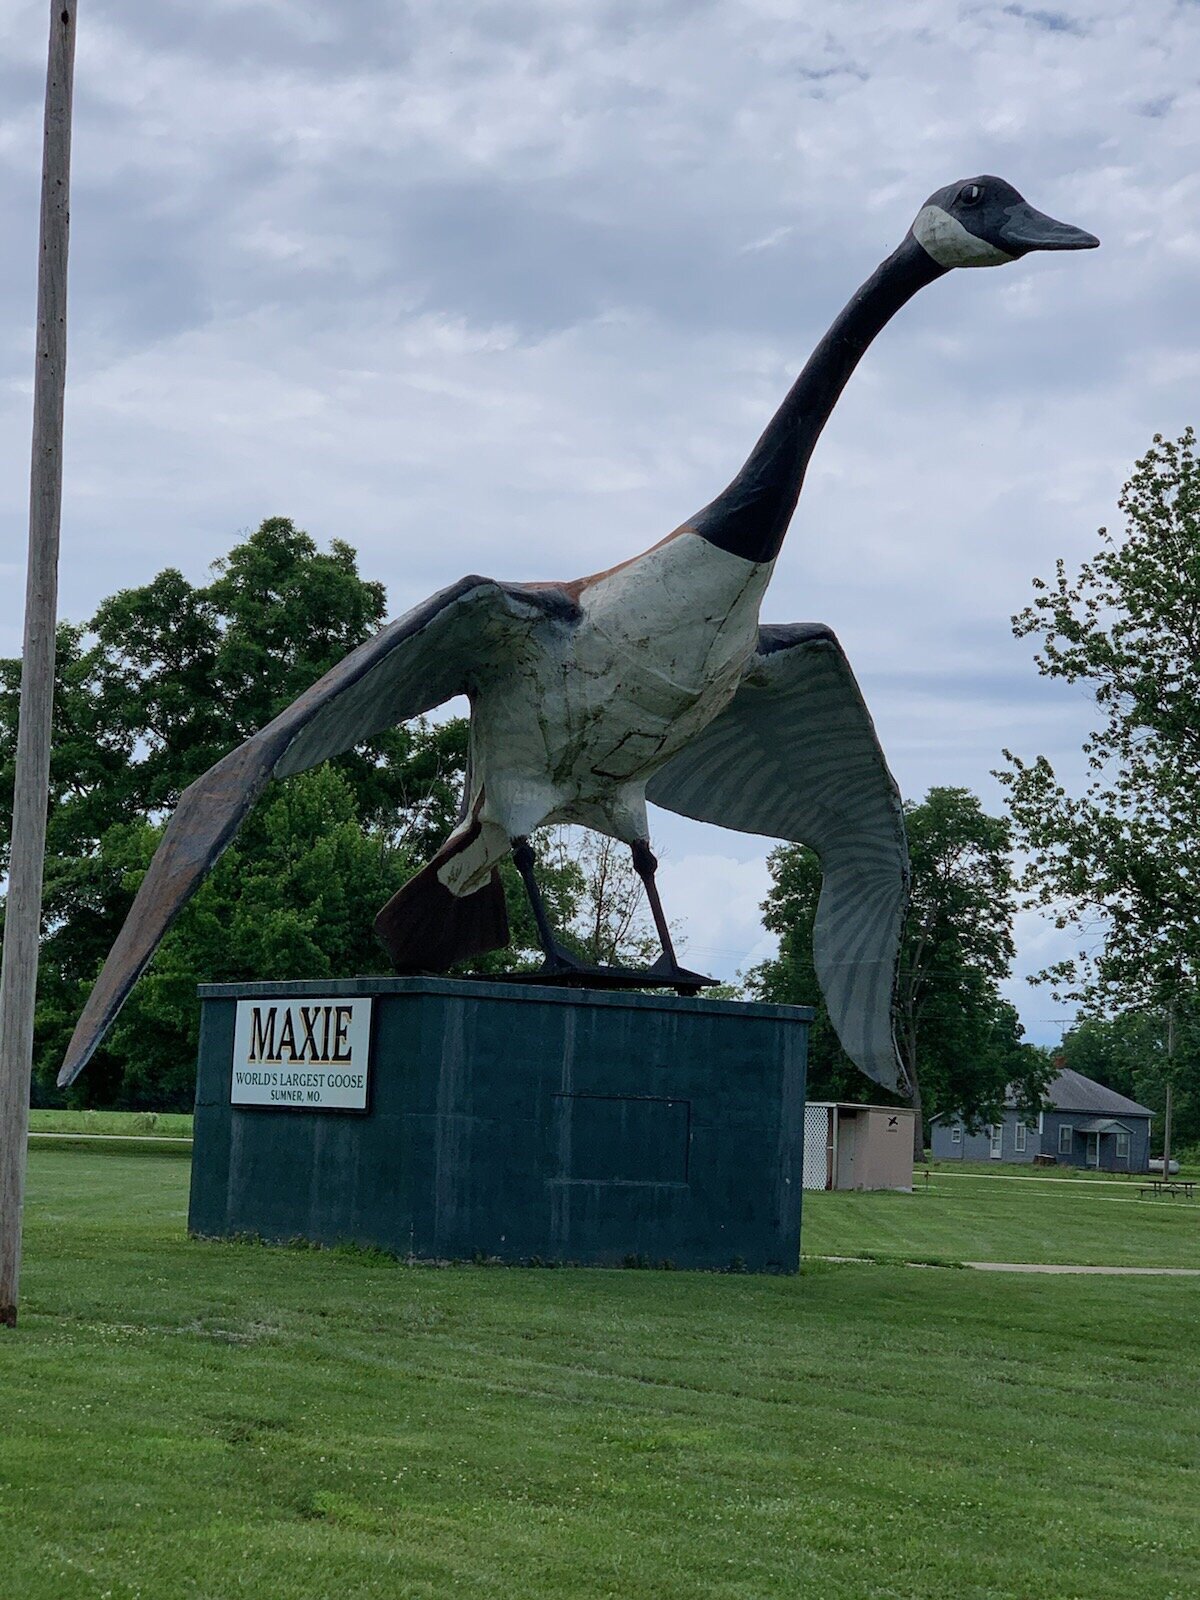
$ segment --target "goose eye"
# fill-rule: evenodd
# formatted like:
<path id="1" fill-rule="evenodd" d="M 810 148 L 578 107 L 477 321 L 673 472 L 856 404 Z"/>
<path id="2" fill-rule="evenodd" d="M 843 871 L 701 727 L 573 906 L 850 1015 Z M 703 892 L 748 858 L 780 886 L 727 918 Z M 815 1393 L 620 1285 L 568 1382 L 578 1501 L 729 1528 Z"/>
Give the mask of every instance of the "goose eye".
<path id="1" fill-rule="evenodd" d="M 959 194 L 959 203 L 965 206 L 974 206 L 980 203 L 983 197 L 983 187 L 978 184 L 967 184 Z"/>

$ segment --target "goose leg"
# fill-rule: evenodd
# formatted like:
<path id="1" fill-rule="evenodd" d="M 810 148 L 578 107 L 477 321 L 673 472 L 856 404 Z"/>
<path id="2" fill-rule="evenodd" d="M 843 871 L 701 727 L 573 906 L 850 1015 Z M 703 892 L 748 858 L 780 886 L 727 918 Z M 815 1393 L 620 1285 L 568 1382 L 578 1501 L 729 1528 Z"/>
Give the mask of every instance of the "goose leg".
<path id="1" fill-rule="evenodd" d="M 633 841 L 631 852 L 634 867 L 643 884 L 663 953 L 648 971 L 657 979 L 670 979 L 679 994 L 696 994 L 700 988 L 715 985 L 717 980 L 683 969 L 678 963 L 656 881 L 657 862 L 648 839 Z"/>
<path id="2" fill-rule="evenodd" d="M 570 973 L 586 973 L 594 970 L 567 951 L 558 941 L 551 926 L 542 894 L 534 873 L 535 855 L 528 837 L 523 835 L 513 840 L 512 859 L 522 879 L 534 917 L 540 944 L 545 957 L 541 973 L 548 976 Z"/>

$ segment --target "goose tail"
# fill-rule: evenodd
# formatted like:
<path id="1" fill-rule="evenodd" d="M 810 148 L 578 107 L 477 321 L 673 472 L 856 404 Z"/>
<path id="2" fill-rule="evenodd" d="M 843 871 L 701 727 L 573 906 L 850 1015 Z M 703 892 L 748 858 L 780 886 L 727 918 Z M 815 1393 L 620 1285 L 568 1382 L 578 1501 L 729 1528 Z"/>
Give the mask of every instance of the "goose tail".
<path id="1" fill-rule="evenodd" d="M 508 946 L 510 934 L 504 890 L 498 871 L 494 869 L 480 888 L 461 896 L 453 894 L 439 878 L 439 869 L 468 842 L 460 836 L 449 841 L 436 856 L 397 891 L 378 913 L 373 929 L 388 953 L 398 974 L 444 973 L 459 962 Z"/>

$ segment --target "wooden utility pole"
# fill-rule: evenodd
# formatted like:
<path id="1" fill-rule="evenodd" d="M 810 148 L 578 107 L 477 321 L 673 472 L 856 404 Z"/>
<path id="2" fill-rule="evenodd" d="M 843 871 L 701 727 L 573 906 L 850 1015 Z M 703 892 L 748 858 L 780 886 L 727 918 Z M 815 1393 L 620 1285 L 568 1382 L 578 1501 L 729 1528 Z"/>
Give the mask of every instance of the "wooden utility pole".
<path id="1" fill-rule="evenodd" d="M 1172 1131 L 1172 1092 L 1176 1047 L 1176 1011 L 1179 980 L 1179 968 L 1177 962 L 1175 984 L 1169 1006 L 1167 1024 L 1167 1066 L 1164 1123 L 1163 1182 L 1168 1183 L 1170 1179 L 1170 1151 Z"/>
<path id="2" fill-rule="evenodd" d="M 37 327 L 26 605 L 10 865 L 0 986 L 0 1326 L 16 1326 L 22 1217 L 51 744 L 62 474 L 62 448 L 66 353 L 66 314 L 71 126 L 76 0 L 53 0 L 45 104 L 37 302 Z"/>
<path id="3" fill-rule="evenodd" d="M 1169 1181 L 1171 1160 L 1170 1154 L 1172 1131 L 1172 1087 L 1169 1079 L 1166 1086 L 1164 1125 L 1164 1140 L 1163 1173 L 1164 1182 Z"/>

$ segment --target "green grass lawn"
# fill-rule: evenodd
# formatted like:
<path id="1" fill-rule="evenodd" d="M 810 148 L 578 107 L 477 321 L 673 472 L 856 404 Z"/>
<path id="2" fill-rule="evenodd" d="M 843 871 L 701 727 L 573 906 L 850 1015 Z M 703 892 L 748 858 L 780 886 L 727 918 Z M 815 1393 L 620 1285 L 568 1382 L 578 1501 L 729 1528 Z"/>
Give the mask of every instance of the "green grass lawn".
<path id="1" fill-rule="evenodd" d="M 88 1110 L 70 1111 L 35 1109 L 30 1112 L 30 1133 L 64 1133 L 126 1137 L 191 1138 L 193 1119 L 191 1114 L 147 1112 L 138 1113 Z"/>
<path id="2" fill-rule="evenodd" d="M 997 1162 L 987 1161 L 930 1160 L 926 1164 L 931 1175 L 958 1173 L 977 1176 L 1016 1177 L 1040 1182 L 1048 1180 L 1092 1184 L 1098 1182 L 1137 1186 L 1160 1174 L 1113 1172 L 1071 1165 L 1036 1167 L 1028 1163 Z M 1200 1168 L 1189 1151 L 1175 1152 L 1172 1159 L 1177 1162 L 1182 1161 L 1181 1171 L 1173 1176 L 1200 1181 Z"/>
<path id="3" fill-rule="evenodd" d="M 933 1171 L 927 1187 L 920 1173 L 913 1194 L 849 1191 L 805 1194 L 802 1248 L 807 1255 L 871 1255 L 910 1260 L 970 1260 L 1200 1268 L 1200 1200 L 1138 1198 L 1136 1188 L 1127 1182 L 1014 1181 L 992 1172 L 963 1176 Z"/>
<path id="4" fill-rule="evenodd" d="M 22 1326 L 0 1337 L 0 1533 L 4 1593 L 30 1600 L 218 1600 L 388 1596 L 682 1600 L 820 1596 L 824 1600 L 1143 1600 L 1188 1600 L 1200 1592 L 1198 1288 L 1186 1280 L 1042 1279 L 891 1267 L 814 1265 L 789 1280 L 676 1273 L 404 1267 L 371 1255 L 194 1243 L 184 1236 L 188 1159 L 162 1152 L 43 1145 L 32 1150 Z"/>

